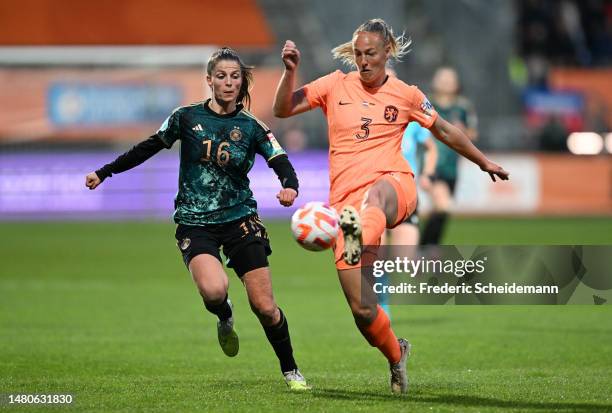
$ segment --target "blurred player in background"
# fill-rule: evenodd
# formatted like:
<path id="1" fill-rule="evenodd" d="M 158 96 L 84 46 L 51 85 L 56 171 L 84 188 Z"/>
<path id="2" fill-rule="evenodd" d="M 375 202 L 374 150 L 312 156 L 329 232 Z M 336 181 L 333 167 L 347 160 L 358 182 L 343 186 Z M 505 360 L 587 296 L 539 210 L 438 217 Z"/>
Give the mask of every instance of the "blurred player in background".
<path id="1" fill-rule="evenodd" d="M 221 48 L 208 60 L 206 81 L 212 92 L 212 99 L 177 108 L 152 137 L 138 144 L 111 163 L 86 176 L 86 186 L 93 190 L 106 178 L 135 167 L 165 148 L 170 148 L 177 140 L 181 140 L 180 157 L 179 190 L 175 200 L 174 220 L 177 224 L 176 234 L 177 244 L 208 311 L 217 316 L 218 339 L 224 353 L 233 358 L 239 351 L 239 341 L 235 329 L 231 303 L 228 297 L 228 278 L 222 266 L 220 251 L 222 246 L 227 266 L 234 270 L 245 286 L 251 308 L 261 323 L 266 335 L 278 358 L 287 385 L 293 390 L 309 389 L 294 360 L 287 319 L 274 300 L 267 256 L 272 253 L 265 228 L 257 215 L 257 205 L 249 186 L 248 172 L 253 165 L 256 152 L 262 155 L 280 179 L 283 188 L 276 197 L 283 206 L 291 206 L 298 193 L 298 179 L 286 154 L 267 127 L 243 107 L 250 104 L 250 88 L 252 81 L 252 67 L 246 66 L 235 51 L 229 48 Z"/>
<path id="2" fill-rule="evenodd" d="M 401 149 L 403 155 L 414 173 L 415 179 L 423 191 L 430 191 L 437 162 L 437 147 L 429 131 L 421 126 L 416 122 L 410 122 L 407 127 L 402 138 Z M 417 206 L 412 214 L 396 227 L 383 232 L 381 239 L 381 244 L 397 245 L 399 250 L 390 252 L 393 256 L 401 254 L 411 253 L 401 246 L 414 246 L 419 244 L 420 238 L 420 222 L 418 212 L 418 201 Z M 379 294 L 378 299 L 381 306 L 390 318 L 391 316 L 388 294 Z M 393 68 L 387 67 L 386 71 L 389 75 L 398 76 Z M 387 282 L 386 274 L 379 281 L 383 283 Z M 423 158 L 423 164 L 422 169 L 420 163 Z"/>
<path id="3" fill-rule="evenodd" d="M 438 153 L 437 146 L 429 130 L 423 128 L 416 122 L 410 122 L 406 128 L 401 143 L 401 150 L 403 155 L 414 174 L 415 179 L 423 191 L 430 192 L 435 176 L 434 177 L 438 157 Z M 413 213 L 403 222 L 394 228 L 383 233 L 382 244 L 407 245 L 418 245 L 420 240 L 420 235 L 418 210 L 418 206 Z M 388 66 L 386 70 L 389 75 L 397 76 L 396 71 Z M 421 167 L 421 158 L 423 161 Z"/>
<path id="4" fill-rule="evenodd" d="M 432 201 L 433 210 L 424 229 L 421 241 L 421 245 L 439 245 L 444 231 L 456 186 L 458 169 L 458 154 L 442 142 L 437 142 L 438 154 L 438 160 L 430 193 Z M 441 67 L 435 72 L 432 83 L 433 96 L 432 103 L 437 112 L 455 126 L 461 130 L 472 140 L 477 140 L 477 118 L 473 107 L 469 100 L 459 95 L 460 91 L 460 85 L 457 73 L 452 67 Z"/>
<path id="5" fill-rule="evenodd" d="M 381 19 L 373 19 L 362 24 L 353 34 L 352 40 L 333 49 L 333 56 L 357 69 L 346 74 L 338 70 L 297 89 L 295 85 L 300 53 L 295 44 L 288 39 L 282 51 L 282 58 L 285 68 L 275 96 L 274 112 L 277 117 L 289 117 L 321 106 L 328 123 L 330 171 L 330 204 L 341 213 L 340 224 L 343 232 L 334 246 L 335 260 L 340 282 L 358 328 L 370 344 L 378 348 L 388 360 L 391 373 L 391 388 L 394 393 L 406 393 L 408 385 L 405 363 L 411 349 L 407 340 L 397 338 L 384 311 L 379 308 L 374 291 L 365 288 L 362 295 L 360 270 L 362 245 L 377 246 L 386 227 L 393 228 L 405 220 L 416 208 L 416 190 L 413 174 L 401 152 L 401 139 L 407 124 L 412 120 L 431 130 L 434 135 L 477 164 L 494 179 L 495 175 L 507 180 L 509 174 L 485 157 L 459 129 L 439 117 L 427 99 L 419 90 L 386 73 L 386 62 L 392 58 L 399 59 L 408 52 L 409 43 L 401 36 L 395 38 L 391 27 Z"/>
<path id="6" fill-rule="evenodd" d="M 437 147 L 429 131 L 421 126 L 416 122 L 410 122 L 405 131 L 402 140 L 401 148 L 403 156 L 408 162 L 422 190 L 429 192 L 431 188 L 437 161 Z M 395 252 L 390 252 L 394 256 L 405 255 L 411 253 L 403 246 L 419 246 L 420 236 L 418 205 L 417 201 L 417 207 L 405 220 L 394 228 L 383 233 L 380 244 L 385 244 L 399 246 Z M 380 294 L 378 298 L 381 306 L 390 318 L 391 312 L 388 303 L 388 294 Z M 381 282 L 386 283 L 386 275 L 381 278 Z M 422 169 L 419 160 L 423 157 L 423 164 Z"/>
<path id="7" fill-rule="evenodd" d="M 438 156 L 438 151 L 437 146 L 428 129 L 422 128 L 417 122 L 411 122 L 406 129 L 402 141 L 401 148 L 403 156 L 407 160 L 417 179 L 420 187 L 427 192 L 431 190 L 435 177 L 435 172 Z M 403 223 L 388 231 L 387 235 L 390 236 L 390 243 L 397 245 L 418 245 L 420 236 L 418 211 L 415 207 L 414 211 Z M 423 167 L 421 168 L 419 160 L 420 157 L 419 148 L 423 146 Z"/>

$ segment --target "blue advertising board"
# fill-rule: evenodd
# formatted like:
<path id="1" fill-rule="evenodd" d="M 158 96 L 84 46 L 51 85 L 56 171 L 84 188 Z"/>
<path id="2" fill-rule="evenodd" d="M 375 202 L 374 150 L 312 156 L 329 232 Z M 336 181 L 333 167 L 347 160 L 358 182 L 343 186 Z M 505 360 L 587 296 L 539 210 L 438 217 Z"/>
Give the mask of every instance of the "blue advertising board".
<path id="1" fill-rule="evenodd" d="M 54 83 L 49 87 L 47 97 L 47 105 L 49 118 L 56 127 L 123 127 L 127 125 L 162 121 L 175 108 L 181 104 L 182 98 L 182 91 L 179 86 L 142 83 L 128 84 L 117 83 L 107 84 L 79 83 L 61 82 Z"/>

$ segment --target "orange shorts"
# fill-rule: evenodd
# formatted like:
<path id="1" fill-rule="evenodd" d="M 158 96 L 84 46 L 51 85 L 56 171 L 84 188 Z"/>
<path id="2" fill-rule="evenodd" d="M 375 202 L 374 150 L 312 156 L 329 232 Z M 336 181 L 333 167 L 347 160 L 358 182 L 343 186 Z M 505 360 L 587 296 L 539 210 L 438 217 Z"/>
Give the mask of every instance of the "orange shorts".
<path id="1" fill-rule="evenodd" d="M 331 205 L 339 214 L 344 206 L 351 205 L 361 212 L 369 189 L 377 182 L 383 179 L 388 181 L 393 187 L 397 195 L 397 216 L 394 222 L 386 227 L 393 228 L 403 222 L 408 216 L 414 212 L 417 202 L 417 192 L 413 174 L 404 172 L 389 172 L 384 174 L 375 181 L 360 188 L 344 197 L 341 197 L 341 201 Z M 338 270 L 357 268 L 361 268 L 361 262 L 352 266 L 345 263 L 343 258 L 344 246 L 344 240 L 341 232 L 334 246 L 335 265 Z"/>

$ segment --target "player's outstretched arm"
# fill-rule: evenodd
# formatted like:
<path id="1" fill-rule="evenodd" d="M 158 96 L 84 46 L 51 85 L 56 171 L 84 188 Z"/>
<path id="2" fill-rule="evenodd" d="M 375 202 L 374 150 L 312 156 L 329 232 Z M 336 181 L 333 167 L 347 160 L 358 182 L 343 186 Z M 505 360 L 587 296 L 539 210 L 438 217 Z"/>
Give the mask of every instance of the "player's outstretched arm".
<path id="1" fill-rule="evenodd" d="M 279 180 L 283 188 L 276 196 L 280 204 L 286 207 L 291 206 L 298 195 L 299 181 L 292 165 L 287 155 L 283 154 L 272 158 L 268 163 L 269 167 L 273 169 Z"/>
<path id="2" fill-rule="evenodd" d="M 166 147 L 163 141 L 156 134 L 139 143 L 110 163 L 95 171 L 90 173 L 86 177 L 86 187 L 92 190 L 98 186 L 107 178 L 115 174 L 123 172 L 133 168 L 141 164 Z"/>
<path id="3" fill-rule="evenodd" d="M 287 40 L 282 50 L 281 55 L 285 68 L 276 92 L 273 105 L 273 111 L 275 116 L 281 118 L 289 117 L 310 110 L 310 105 L 302 88 L 295 90 L 296 75 L 300 59 L 300 52 L 293 41 Z"/>
<path id="4" fill-rule="evenodd" d="M 436 166 L 438 158 L 438 154 L 437 147 L 435 143 L 431 137 L 428 137 L 423 144 L 425 148 L 425 152 L 422 173 L 419 178 L 419 182 L 422 188 L 427 191 L 431 189 L 432 182 L 431 180 L 435 173 Z"/>
<path id="5" fill-rule="evenodd" d="M 503 180 L 509 179 L 509 173 L 500 166 L 490 161 L 471 141 L 460 129 L 454 126 L 439 116 L 430 129 L 430 130 L 435 137 L 457 152 L 478 165 L 480 169 L 488 173 L 494 182 L 496 176 Z"/>

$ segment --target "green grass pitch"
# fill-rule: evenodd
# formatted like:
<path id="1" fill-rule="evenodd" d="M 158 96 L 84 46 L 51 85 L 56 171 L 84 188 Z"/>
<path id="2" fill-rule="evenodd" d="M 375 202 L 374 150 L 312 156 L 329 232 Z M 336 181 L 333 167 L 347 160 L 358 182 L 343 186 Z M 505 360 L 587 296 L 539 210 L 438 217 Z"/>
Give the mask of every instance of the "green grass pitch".
<path id="1" fill-rule="evenodd" d="M 231 360 L 223 355 L 216 340 L 215 320 L 204 309 L 174 244 L 172 224 L 156 222 L 84 223 L 0 223 L 0 390 L 3 400 L 0 411 L 179 412 L 295 411 L 466 412 L 597 412 L 612 411 L 612 311 L 610 306 L 393 306 L 393 324 L 397 333 L 413 342 L 413 355 L 408 363 L 411 380 L 410 394 L 405 398 L 389 395 L 387 363 L 377 350 L 369 347 L 356 329 L 338 284 L 329 253 L 310 253 L 302 250 L 291 240 L 287 222 L 267 222 L 274 250 L 271 260 L 276 299 L 288 317 L 298 364 L 314 388 L 309 394 L 290 394 L 282 381 L 275 358 L 255 317 L 251 314 L 240 281 L 230 273 L 230 295 L 235 304 L 236 327 L 241 339 L 240 354 Z M 452 221 L 445 242 L 472 244 L 612 244 L 612 220 L 601 218 L 565 219 L 459 219 Z M 70 406 L 7 406 L 6 394 L 73 393 L 75 402 Z"/>

